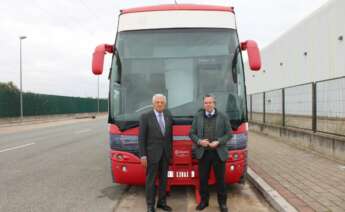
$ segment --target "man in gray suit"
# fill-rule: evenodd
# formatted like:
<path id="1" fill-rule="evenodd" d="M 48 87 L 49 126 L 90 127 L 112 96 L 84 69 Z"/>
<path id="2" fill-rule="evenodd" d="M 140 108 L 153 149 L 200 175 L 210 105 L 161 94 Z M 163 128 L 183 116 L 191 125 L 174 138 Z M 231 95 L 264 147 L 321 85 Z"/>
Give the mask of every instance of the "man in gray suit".
<path id="1" fill-rule="evenodd" d="M 227 116 L 219 111 L 215 108 L 216 102 L 215 98 L 211 95 L 205 95 L 203 101 L 204 109 L 200 110 L 195 114 L 190 132 L 190 136 L 192 140 L 196 145 L 195 154 L 198 161 L 200 184 L 200 189 L 201 201 L 195 210 L 202 210 L 208 206 L 209 197 L 208 184 L 208 180 L 211 166 L 213 167 L 216 178 L 216 184 L 219 207 L 221 212 L 227 212 L 228 210 L 226 203 L 227 198 L 226 187 L 224 180 L 225 170 L 225 163 L 229 156 L 226 144 L 228 140 L 232 137 L 230 122 Z"/>
<path id="2" fill-rule="evenodd" d="M 166 105 L 166 97 L 161 94 L 155 94 L 152 99 L 153 109 L 147 113 L 143 114 L 140 118 L 139 129 L 139 142 L 141 162 L 146 168 L 146 199 L 148 212 L 155 212 L 155 198 L 156 194 L 155 179 L 158 174 L 159 177 L 159 189 L 157 207 L 166 211 L 171 211 L 172 209 L 166 204 L 166 188 L 168 167 L 172 149 L 172 117 L 169 111 L 165 109 Z"/>

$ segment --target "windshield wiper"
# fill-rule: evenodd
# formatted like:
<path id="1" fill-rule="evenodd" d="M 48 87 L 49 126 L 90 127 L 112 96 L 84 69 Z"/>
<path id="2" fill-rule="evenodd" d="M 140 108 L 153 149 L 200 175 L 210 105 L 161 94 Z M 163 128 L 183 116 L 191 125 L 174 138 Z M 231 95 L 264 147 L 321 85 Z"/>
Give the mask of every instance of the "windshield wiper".
<path id="1" fill-rule="evenodd" d="M 235 48 L 231 62 L 231 66 L 232 76 L 235 84 L 236 82 L 237 84 L 237 75 L 235 67 L 236 67 L 237 63 L 237 59 L 240 52 L 240 46 L 239 46 Z"/>
<path id="2" fill-rule="evenodd" d="M 115 53 L 117 66 L 118 68 L 117 72 L 118 74 L 117 81 L 115 81 L 119 84 L 121 84 L 122 69 L 122 65 L 121 60 L 119 55 L 119 51 L 116 49 Z"/>

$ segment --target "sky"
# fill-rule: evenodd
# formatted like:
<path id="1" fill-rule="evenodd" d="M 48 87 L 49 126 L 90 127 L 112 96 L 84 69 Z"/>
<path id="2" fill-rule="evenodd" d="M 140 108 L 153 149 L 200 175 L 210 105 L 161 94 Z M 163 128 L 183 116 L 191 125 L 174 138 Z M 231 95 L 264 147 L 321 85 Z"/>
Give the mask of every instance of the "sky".
<path id="1" fill-rule="evenodd" d="M 19 88 L 20 70 L 20 36 L 28 36 L 22 42 L 22 49 L 23 91 L 68 96 L 97 97 L 97 77 L 91 71 L 91 57 L 96 45 L 104 43 L 113 44 L 115 38 L 118 14 L 120 9 L 149 5 L 166 4 L 174 3 L 174 0 L 129 0 L 125 1 L 107 0 L 98 1 L 90 0 L 48 0 L 2 0 L 0 6 L 0 82 L 14 82 Z M 258 1 L 248 0 L 177 0 L 178 3 L 212 4 L 217 5 L 234 6 L 236 15 L 240 40 L 252 39 L 256 41 L 262 49 L 329 0 L 262 0 Z M 105 62 L 105 72 L 99 77 L 100 89 L 100 97 L 107 97 L 108 87 L 108 72 L 110 60 L 109 55 Z"/>

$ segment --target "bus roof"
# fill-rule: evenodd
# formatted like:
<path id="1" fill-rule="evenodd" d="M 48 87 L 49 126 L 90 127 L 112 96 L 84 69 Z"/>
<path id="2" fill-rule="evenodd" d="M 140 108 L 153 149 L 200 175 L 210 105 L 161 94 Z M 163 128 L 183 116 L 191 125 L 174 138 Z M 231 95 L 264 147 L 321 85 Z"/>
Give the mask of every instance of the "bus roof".
<path id="1" fill-rule="evenodd" d="M 164 5 L 148 6 L 125 9 L 120 10 L 121 14 L 133 13 L 144 12 L 161 11 L 180 10 L 189 10 L 208 11 L 218 11 L 229 12 L 234 13 L 234 8 L 232 7 L 219 6 L 211 5 L 206 5 L 188 4 L 168 4 Z"/>

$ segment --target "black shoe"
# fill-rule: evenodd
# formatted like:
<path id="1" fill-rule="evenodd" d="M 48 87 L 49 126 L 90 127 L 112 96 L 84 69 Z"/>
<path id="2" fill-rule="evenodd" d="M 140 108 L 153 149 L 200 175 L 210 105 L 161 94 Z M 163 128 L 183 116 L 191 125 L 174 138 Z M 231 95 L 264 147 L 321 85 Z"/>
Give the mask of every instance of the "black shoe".
<path id="1" fill-rule="evenodd" d="M 220 212 L 228 212 L 228 209 L 226 204 L 219 204 Z"/>
<path id="2" fill-rule="evenodd" d="M 159 208 L 165 211 L 172 211 L 172 208 L 165 203 L 157 203 L 157 208 Z"/>
<path id="3" fill-rule="evenodd" d="M 202 210 L 207 207 L 208 207 L 208 202 L 203 201 L 202 200 L 196 208 L 196 210 Z"/>
<path id="4" fill-rule="evenodd" d="M 155 212 L 155 208 L 152 206 L 148 206 L 147 212 Z"/>

